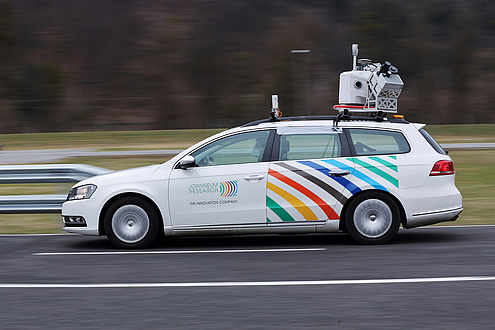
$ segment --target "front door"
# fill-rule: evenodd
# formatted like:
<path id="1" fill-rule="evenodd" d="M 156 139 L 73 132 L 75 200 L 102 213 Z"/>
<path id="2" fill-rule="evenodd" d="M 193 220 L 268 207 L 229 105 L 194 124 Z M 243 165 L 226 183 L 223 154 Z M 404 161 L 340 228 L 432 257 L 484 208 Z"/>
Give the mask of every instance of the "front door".
<path id="1" fill-rule="evenodd" d="M 265 156 L 269 157 L 266 145 L 270 134 L 270 130 L 260 130 L 230 136 L 212 142 L 192 153 L 197 166 L 186 169 L 173 169 L 170 178 L 169 192 L 170 208 L 172 224 L 175 229 L 199 227 L 232 226 L 261 225 L 266 226 L 266 192 L 269 163 L 264 161 Z"/>

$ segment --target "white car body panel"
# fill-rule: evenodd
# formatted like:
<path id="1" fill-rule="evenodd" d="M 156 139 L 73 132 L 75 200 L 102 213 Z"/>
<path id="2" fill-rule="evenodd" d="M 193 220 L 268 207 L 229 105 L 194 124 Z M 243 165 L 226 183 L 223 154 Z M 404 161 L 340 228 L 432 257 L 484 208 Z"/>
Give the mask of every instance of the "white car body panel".
<path id="1" fill-rule="evenodd" d="M 265 197 L 267 181 L 268 163 L 250 163 L 244 164 L 204 167 L 194 167 L 186 170 L 176 169 L 171 171 L 169 189 L 170 211 L 172 222 L 172 228 L 177 229 L 186 229 L 192 226 L 206 226 L 256 224 L 266 225 Z"/>

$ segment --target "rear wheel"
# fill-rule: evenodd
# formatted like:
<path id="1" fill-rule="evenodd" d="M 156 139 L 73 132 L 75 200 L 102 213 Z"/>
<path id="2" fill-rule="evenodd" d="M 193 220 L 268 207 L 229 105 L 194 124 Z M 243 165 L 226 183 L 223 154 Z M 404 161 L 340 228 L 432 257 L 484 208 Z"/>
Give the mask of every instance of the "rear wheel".
<path id="1" fill-rule="evenodd" d="M 400 226 L 400 211 L 396 202 L 390 197 L 386 195 L 378 193 L 366 193 L 351 201 L 345 217 L 346 228 L 353 239 L 362 244 L 382 244 L 387 242 L 394 238 Z"/>
<path id="2" fill-rule="evenodd" d="M 157 239 L 160 225 L 158 214 L 150 203 L 140 198 L 134 197 L 124 197 L 114 202 L 109 208 L 104 221 L 105 231 L 109 240 L 118 247 L 125 248 L 144 248 L 149 246 Z"/>

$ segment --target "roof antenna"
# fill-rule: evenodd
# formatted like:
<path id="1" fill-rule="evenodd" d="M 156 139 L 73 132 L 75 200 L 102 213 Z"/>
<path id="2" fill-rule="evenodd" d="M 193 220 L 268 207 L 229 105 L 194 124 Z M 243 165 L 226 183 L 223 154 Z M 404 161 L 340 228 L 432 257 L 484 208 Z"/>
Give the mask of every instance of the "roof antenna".
<path id="1" fill-rule="evenodd" d="M 272 95 L 272 106 L 270 114 L 270 120 L 271 122 L 276 121 L 278 121 L 281 116 L 282 116 L 282 112 L 279 110 L 278 95 Z"/>
<path id="2" fill-rule="evenodd" d="M 352 44 L 352 48 L 353 66 L 353 71 L 356 71 L 357 69 L 357 59 L 359 51 L 359 49 L 358 44 Z"/>

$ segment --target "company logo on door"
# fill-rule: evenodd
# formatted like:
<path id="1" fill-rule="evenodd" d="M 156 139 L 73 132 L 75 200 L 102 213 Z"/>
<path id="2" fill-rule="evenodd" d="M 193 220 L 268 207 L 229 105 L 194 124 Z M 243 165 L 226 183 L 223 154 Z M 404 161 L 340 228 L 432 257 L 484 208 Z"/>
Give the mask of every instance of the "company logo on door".
<path id="1" fill-rule="evenodd" d="M 220 183 L 220 193 L 221 197 L 235 197 L 237 194 L 238 186 L 238 182 L 237 180 L 233 180 L 231 181 L 227 181 Z"/>
<path id="2" fill-rule="evenodd" d="M 232 180 L 230 181 L 226 181 L 218 183 L 210 183 L 190 184 L 189 189 L 189 194 L 193 194 L 197 195 L 200 194 L 213 194 L 217 195 L 217 194 L 221 197 L 236 197 L 238 190 L 238 180 Z"/>

